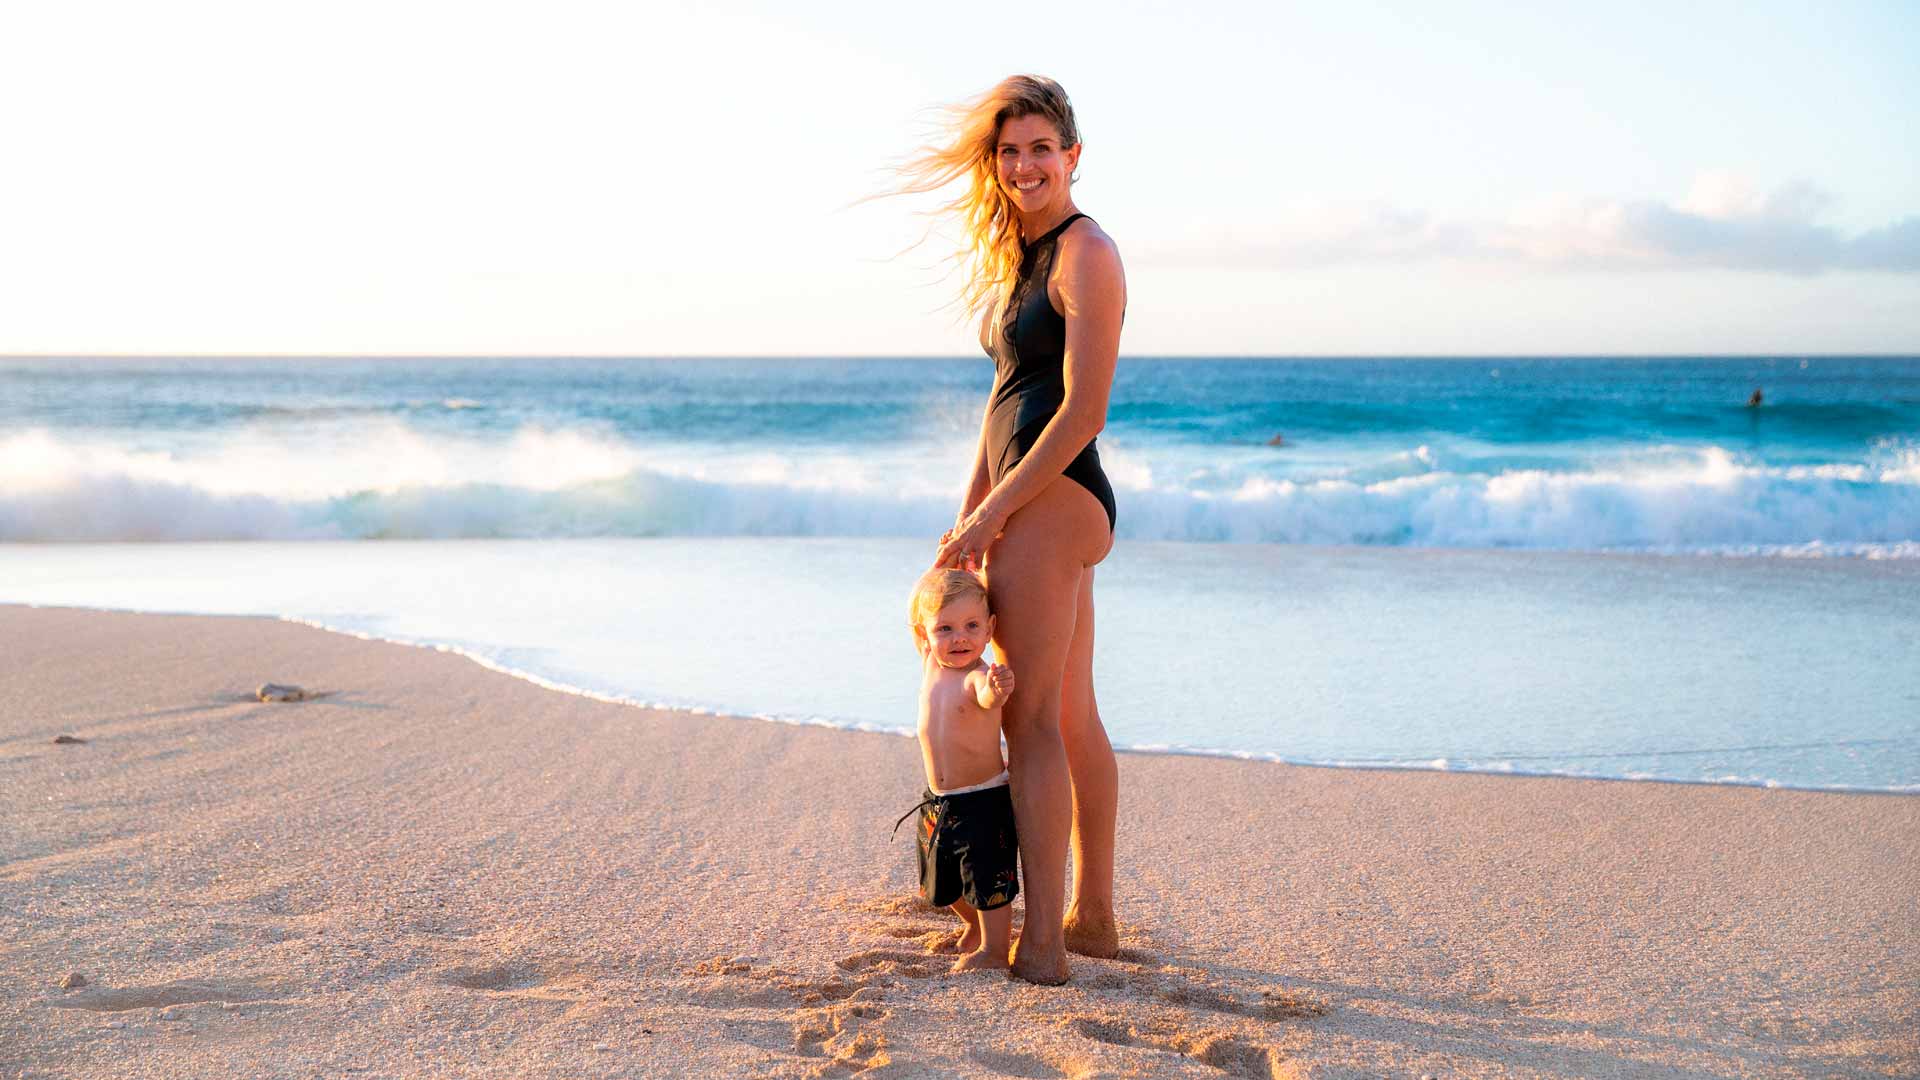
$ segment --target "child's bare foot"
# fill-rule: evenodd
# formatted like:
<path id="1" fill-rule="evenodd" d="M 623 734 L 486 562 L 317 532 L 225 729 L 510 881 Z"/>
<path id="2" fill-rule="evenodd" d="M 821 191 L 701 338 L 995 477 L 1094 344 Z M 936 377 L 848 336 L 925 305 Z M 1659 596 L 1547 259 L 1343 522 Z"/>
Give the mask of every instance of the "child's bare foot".
<path id="1" fill-rule="evenodd" d="M 1119 939 L 1116 925 L 1110 913 L 1096 914 L 1083 912 L 1077 906 L 1068 913 L 1063 926 L 1065 946 L 1069 952 L 1097 958 L 1111 959 L 1119 953 Z"/>
<path id="2" fill-rule="evenodd" d="M 953 964 L 951 971 L 955 973 L 978 970 L 1007 969 L 1009 964 L 1006 952 L 983 948 L 968 953 L 960 958 Z"/>
<path id="3" fill-rule="evenodd" d="M 963 955 L 976 951 L 981 947 L 983 938 L 982 918 L 983 914 L 963 899 L 958 899 L 950 906 L 950 910 L 960 919 L 964 931 L 958 935 L 957 951 Z"/>

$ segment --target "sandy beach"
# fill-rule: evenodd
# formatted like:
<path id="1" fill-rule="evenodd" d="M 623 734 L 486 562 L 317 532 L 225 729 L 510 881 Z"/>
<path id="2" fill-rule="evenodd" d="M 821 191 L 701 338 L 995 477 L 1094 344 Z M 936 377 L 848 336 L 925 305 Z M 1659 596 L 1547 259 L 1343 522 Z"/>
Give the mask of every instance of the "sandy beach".
<path id="1" fill-rule="evenodd" d="M 952 919 L 912 902 L 912 839 L 887 830 L 919 793 L 915 746 L 900 737 L 639 709 L 545 690 L 445 652 L 374 642 L 267 619 L 138 615 L 0 606 L 0 1077 L 1276 1076 L 1914 1076 L 1920 1065 L 1920 798 L 1712 786 L 1324 769 L 1166 755 L 1123 754 L 1119 892 L 1126 950 L 1112 962 L 1076 958 L 1070 985 L 1044 990 L 987 973 L 950 976 L 936 946 Z M 251 696 L 266 681 L 298 683 L 323 697 L 270 705 Z"/>

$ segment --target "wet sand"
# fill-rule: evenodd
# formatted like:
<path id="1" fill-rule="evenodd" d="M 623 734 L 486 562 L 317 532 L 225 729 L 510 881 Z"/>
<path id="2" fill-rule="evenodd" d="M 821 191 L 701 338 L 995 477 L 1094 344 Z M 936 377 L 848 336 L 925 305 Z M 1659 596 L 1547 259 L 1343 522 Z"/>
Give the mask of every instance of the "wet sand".
<path id="1" fill-rule="evenodd" d="M 887 830 L 919 793 L 915 747 L 904 738 L 631 708 L 548 691 L 443 652 L 370 642 L 274 620 L 117 614 L 0 606 L 0 1077 L 1274 1076 L 1903 1076 L 1920 1072 L 1920 798 L 1662 784 L 1318 769 L 1162 755 L 1123 755 L 1119 893 L 1126 949 L 1117 961 L 1076 960 L 1066 988 L 1031 988 L 995 973 L 945 974 L 951 956 L 928 952 L 953 920 L 912 903 L 912 839 Z M 323 691 L 316 701 L 264 705 L 250 695 L 268 680 Z"/>

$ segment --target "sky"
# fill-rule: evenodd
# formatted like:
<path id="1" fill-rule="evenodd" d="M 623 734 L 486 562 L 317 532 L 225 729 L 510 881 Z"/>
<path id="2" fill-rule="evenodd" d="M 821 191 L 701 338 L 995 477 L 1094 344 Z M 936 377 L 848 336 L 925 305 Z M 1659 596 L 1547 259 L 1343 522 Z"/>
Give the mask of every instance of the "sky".
<path id="1" fill-rule="evenodd" d="M 239 2 L 0 4 L 0 354 L 964 355 L 974 350 L 942 261 L 956 237 L 924 217 L 930 198 L 887 197 L 888 167 L 928 138 L 932 107 L 969 98 L 1011 72 L 1049 74 L 1072 95 L 1086 142 L 1074 198 L 1119 244 L 1130 290 L 1123 355 L 1920 353 L 1920 3 L 1085 3 L 997 8 L 887 3 Z"/>

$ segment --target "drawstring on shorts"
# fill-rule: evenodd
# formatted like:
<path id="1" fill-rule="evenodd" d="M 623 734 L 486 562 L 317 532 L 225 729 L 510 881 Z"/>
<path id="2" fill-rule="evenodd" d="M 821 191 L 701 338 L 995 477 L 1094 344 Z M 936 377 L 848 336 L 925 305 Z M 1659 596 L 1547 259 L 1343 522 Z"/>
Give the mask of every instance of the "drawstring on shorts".
<path id="1" fill-rule="evenodd" d="M 928 792 L 923 799 L 899 818 L 890 833 L 890 838 L 897 835 L 898 829 L 905 820 L 929 805 L 937 807 L 943 800 L 943 796 Z M 940 821 L 937 815 L 934 832 L 937 836 Z"/>

